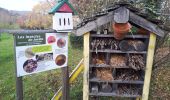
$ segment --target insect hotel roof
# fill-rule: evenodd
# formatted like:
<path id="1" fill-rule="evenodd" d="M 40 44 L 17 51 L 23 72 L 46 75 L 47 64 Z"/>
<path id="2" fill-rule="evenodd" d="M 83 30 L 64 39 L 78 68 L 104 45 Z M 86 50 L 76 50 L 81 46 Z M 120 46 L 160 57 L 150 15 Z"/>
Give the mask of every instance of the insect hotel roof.
<path id="1" fill-rule="evenodd" d="M 112 4 L 109 6 L 108 6 L 100 11 L 96 13 L 95 13 L 88 17 L 83 19 L 82 22 L 77 25 L 73 31 L 74 34 L 78 36 L 84 35 L 83 34 L 91 31 L 96 28 L 113 21 L 119 23 L 121 23 L 128 22 L 128 21 L 134 25 L 140 26 L 141 27 L 161 37 L 163 37 L 165 34 L 164 30 L 170 30 L 164 26 L 161 20 L 154 18 L 153 18 L 146 13 L 146 12 L 141 9 L 134 7 L 135 6 L 127 2 L 118 2 L 113 4 Z M 120 17 L 121 15 L 121 19 Z"/>

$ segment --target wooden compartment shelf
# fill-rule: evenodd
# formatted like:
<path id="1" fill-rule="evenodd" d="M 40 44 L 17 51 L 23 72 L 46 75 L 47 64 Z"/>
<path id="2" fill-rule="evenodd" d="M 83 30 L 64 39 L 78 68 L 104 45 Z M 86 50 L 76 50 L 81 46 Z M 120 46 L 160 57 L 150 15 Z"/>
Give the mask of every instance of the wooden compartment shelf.
<path id="1" fill-rule="evenodd" d="M 149 38 L 149 36 L 147 35 L 126 35 L 125 38 L 139 38 L 137 39 L 144 38 Z M 106 37 L 112 37 L 113 39 L 113 34 L 106 34 L 108 35 L 104 34 L 91 34 L 91 37 L 103 37 L 101 38 Z"/>
<path id="2" fill-rule="evenodd" d="M 132 98 L 141 97 L 141 95 L 130 95 L 126 94 L 128 95 L 124 94 L 126 95 L 121 95 L 114 93 L 104 93 L 100 92 L 98 93 L 89 93 L 90 96 L 101 96 L 99 97 L 103 96 L 114 97 L 123 97 Z"/>
<path id="3" fill-rule="evenodd" d="M 131 67 L 127 66 L 123 66 L 113 67 L 110 65 L 103 64 L 101 65 L 96 65 L 90 64 L 90 67 L 93 68 L 93 67 L 96 68 L 94 67 L 99 68 L 115 68 L 117 69 L 122 68 L 126 68 L 124 69 L 128 68 L 127 69 Z"/>
<path id="4" fill-rule="evenodd" d="M 126 53 L 129 54 L 127 53 L 140 54 L 147 54 L 147 52 L 145 51 L 128 51 L 114 50 L 110 50 L 107 49 L 103 50 L 96 50 L 98 51 L 94 50 L 90 50 L 90 52 L 94 52 L 105 53 Z"/>
<path id="5" fill-rule="evenodd" d="M 119 83 L 132 84 L 144 84 L 144 82 L 142 81 L 132 81 L 118 80 L 111 80 L 109 81 L 101 80 L 97 78 L 93 78 L 88 80 L 91 82 L 97 82 L 101 83 L 102 82 L 115 83 Z"/>

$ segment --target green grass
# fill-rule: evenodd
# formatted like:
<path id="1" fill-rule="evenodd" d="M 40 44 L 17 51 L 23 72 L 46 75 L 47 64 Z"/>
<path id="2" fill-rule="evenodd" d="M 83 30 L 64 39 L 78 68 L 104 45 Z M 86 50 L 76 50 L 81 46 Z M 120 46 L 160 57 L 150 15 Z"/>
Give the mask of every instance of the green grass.
<path id="1" fill-rule="evenodd" d="M 4 33 L 1 37 L 0 46 L 0 98 L 5 100 L 9 100 L 14 98 L 15 96 L 15 76 L 14 71 L 15 69 L 13 57 L 13 40 L 12 36 L 5 34 Z"/>

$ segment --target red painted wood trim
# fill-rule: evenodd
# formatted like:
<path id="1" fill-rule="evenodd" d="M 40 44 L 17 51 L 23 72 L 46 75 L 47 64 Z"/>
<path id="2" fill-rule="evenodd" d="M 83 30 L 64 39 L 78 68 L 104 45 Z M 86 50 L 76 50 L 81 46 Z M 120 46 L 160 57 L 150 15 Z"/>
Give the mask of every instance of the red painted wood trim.
<path id="1" fill-rule="evenodd" d="M 64 3 L 63 6 L 61 6 L 59 10 L 56 12 L 68 12 L 73 13 L 72 9 L 70 8 L 68 4 Z"/>

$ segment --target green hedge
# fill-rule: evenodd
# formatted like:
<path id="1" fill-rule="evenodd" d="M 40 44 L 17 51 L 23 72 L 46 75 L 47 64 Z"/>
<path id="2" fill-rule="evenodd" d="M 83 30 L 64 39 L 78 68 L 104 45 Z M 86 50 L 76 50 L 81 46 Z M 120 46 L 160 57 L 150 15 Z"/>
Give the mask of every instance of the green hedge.
<path id="1" fill-rule="evenodd" d="M 83 36 L 76 36 L 72 34 L 70 34 L 70 37 L 69 35 L 71 46 L 74 48 L 82 48 L 83 46 Z"/>

